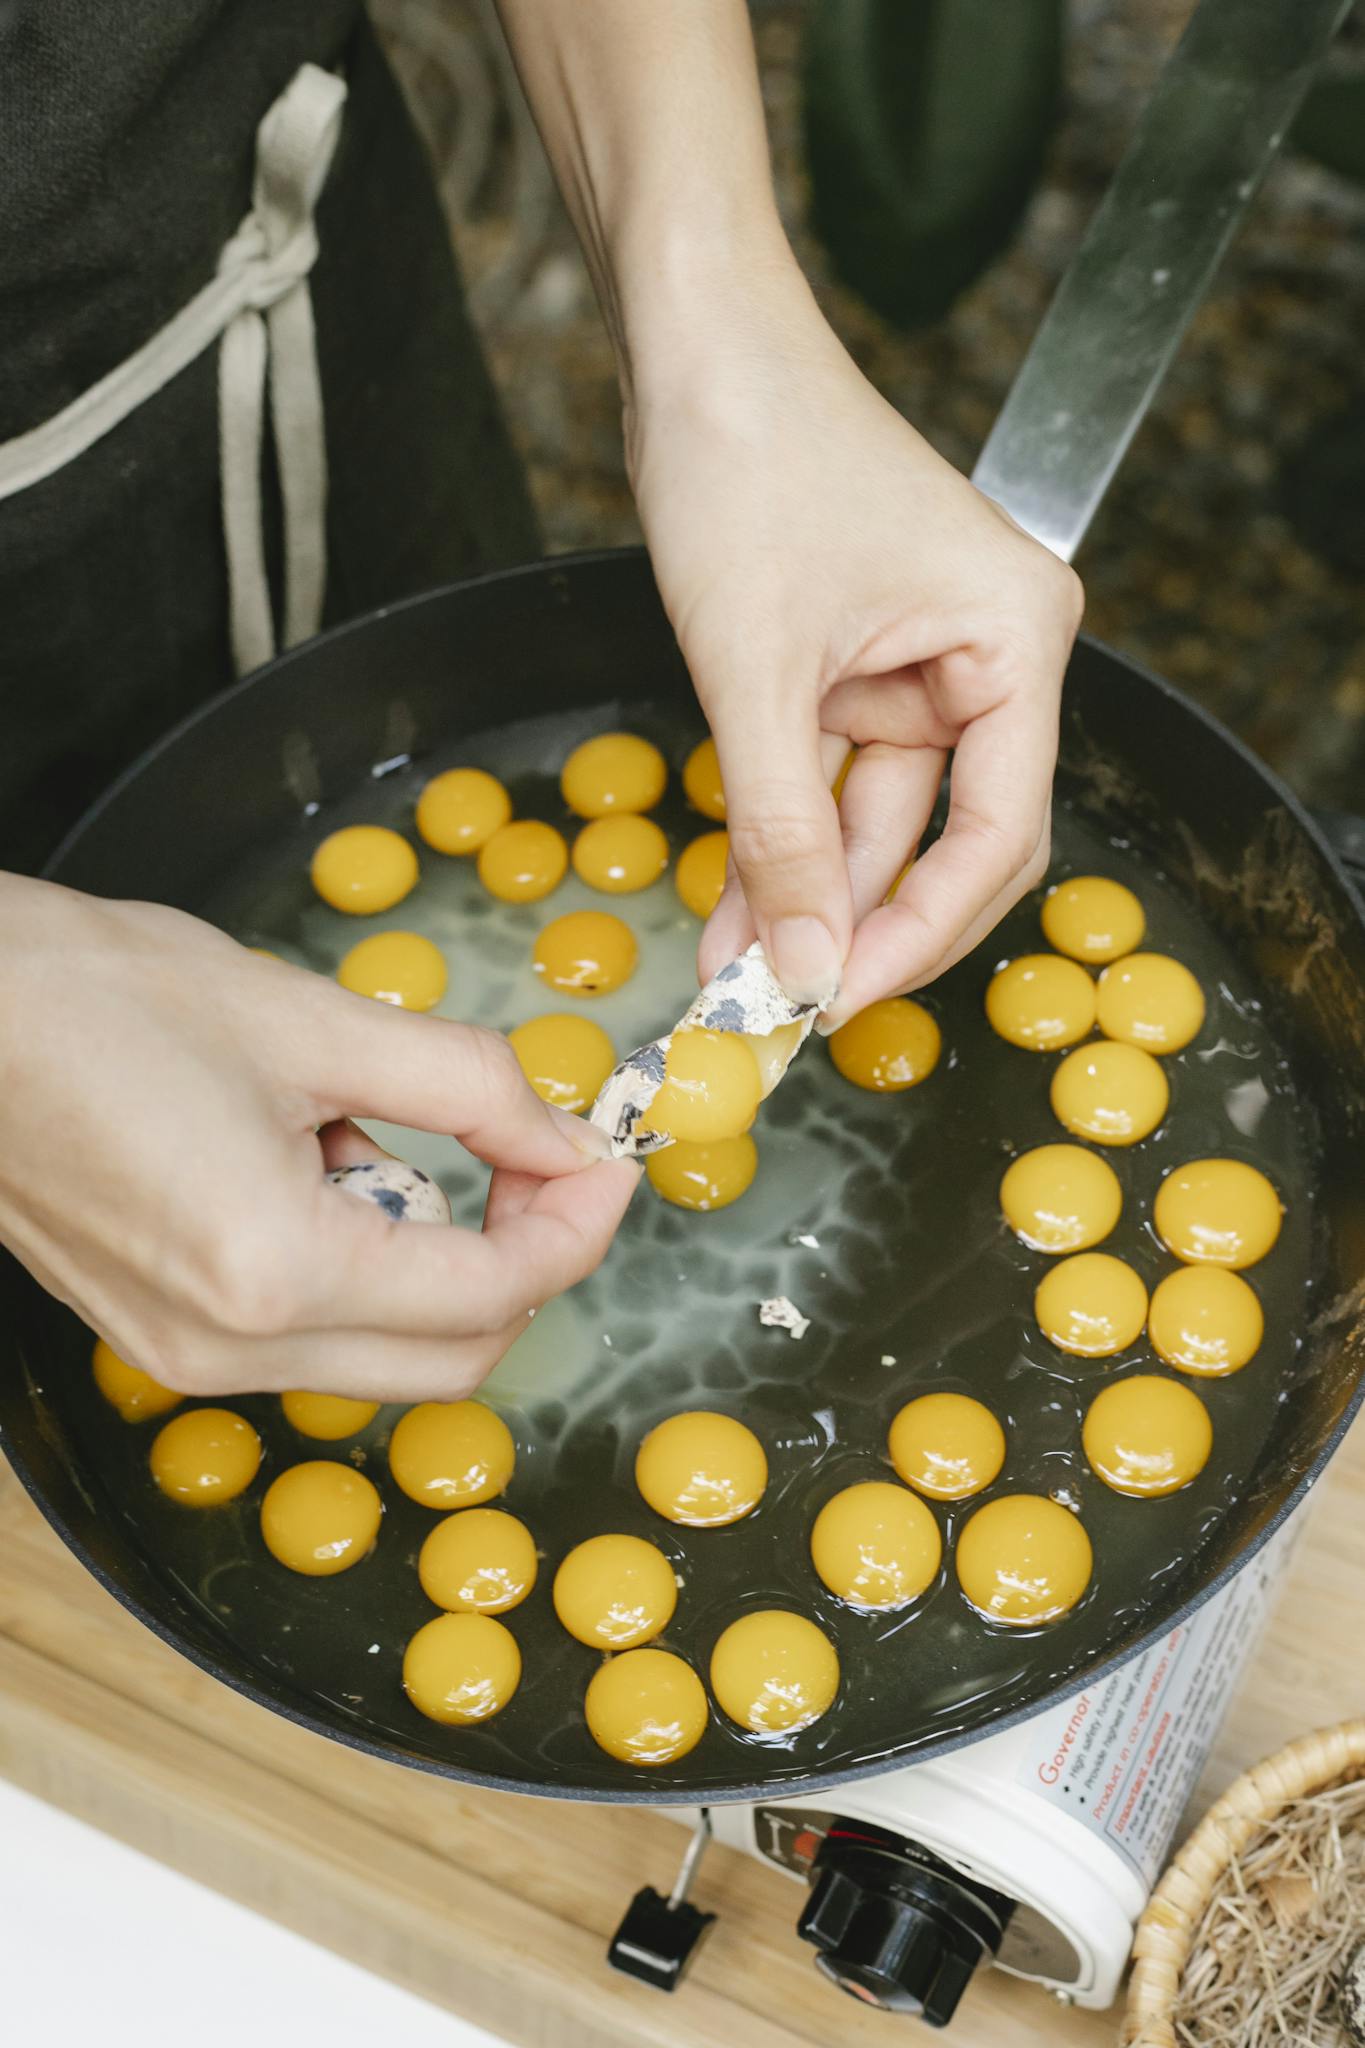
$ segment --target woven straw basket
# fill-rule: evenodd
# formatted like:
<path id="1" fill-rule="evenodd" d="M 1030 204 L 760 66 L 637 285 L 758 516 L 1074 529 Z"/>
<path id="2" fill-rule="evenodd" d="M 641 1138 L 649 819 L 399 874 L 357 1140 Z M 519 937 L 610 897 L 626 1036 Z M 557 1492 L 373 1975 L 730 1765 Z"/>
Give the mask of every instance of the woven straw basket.
<path id="1" fill-rule="evenodd" d="M 1365 1771 L 1365 1719 L 1354 1719 L 1298 1739 L 1239 1777 L 1206 1814 L 1164 1873 L 1137 1927 L 1135 1958 L 1121 2038 L 1128 2048 L 1177 2048 L 1178 2038 L 1172 2018 L 1201 1920 L 1216 1884 L 1232 1864 L 1289 1803 L 1324 1791 L 1338 1781 Z"/>

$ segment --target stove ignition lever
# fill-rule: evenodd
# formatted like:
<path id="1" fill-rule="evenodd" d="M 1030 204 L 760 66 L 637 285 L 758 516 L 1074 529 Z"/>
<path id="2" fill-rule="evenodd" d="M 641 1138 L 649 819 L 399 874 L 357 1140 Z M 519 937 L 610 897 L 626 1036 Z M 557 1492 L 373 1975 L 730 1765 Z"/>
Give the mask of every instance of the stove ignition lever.
<path id="1" fill-rule="evenodd" d="M 712 1830 L 709 1809 L 703 1808 L 670 1893 L 666 1898 L 649 1885 L 636 1893 L 609 1946 L 606 1959 L 613 1968 L 669 1993 L 677 1988 L 716 1914 L 702 1912 L 688 1901 L 688 1893 Z"/>

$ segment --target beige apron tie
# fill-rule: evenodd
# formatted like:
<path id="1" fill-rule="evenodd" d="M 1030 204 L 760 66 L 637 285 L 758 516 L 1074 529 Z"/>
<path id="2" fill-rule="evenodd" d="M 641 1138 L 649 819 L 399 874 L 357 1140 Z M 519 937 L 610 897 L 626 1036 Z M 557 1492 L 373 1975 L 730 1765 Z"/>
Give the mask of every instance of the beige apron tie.
<path id="1" fill-rule="evenodd" d="M 267 384 L 282 503 L 285 596 L 281 643 L 289 646 L 318 630 L 325 590 L 327 469 L 323 412 L 308 275 L 319 252 L 313 214 L 335 150 L 347 88 L 339 77 L 306 63 L 258 126 L 252 209 L 222 251 L 215 278 L 137 352 L 48 422 L 0 446 L 0 499 L 53 475 L 128 417 L 220 337 L 219 388 L 222 501 L 233 657 L 239 674 L 273 656 L 276 642 L 261 527 L 261 454 Z"/>

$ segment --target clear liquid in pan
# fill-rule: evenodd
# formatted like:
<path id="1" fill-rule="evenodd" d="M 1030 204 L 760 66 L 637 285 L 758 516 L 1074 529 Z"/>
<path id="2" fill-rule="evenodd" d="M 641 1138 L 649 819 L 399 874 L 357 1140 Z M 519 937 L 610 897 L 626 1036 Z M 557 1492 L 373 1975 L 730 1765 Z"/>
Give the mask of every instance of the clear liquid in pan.
<path id="1" fill-rule="evenodd" d="M 1244 1490 L 1290 1390 L 1310 1273 L 1311 1138 L 1249 976 L 1151 865 L 1062 812 L 1051 874 L 1106 872 L 1134 887 L 1147 909 L 1149 946 L 1186 960 L 1204 985 L 1209 1015 L 1195 1044 L 1166 1063 L 1173 1103 L 1161 1131 L 1134 1148 L 1107 1151 L 1124 1187 L 1124 1215 L 1105 1248 L 1134 1263 L 1149 1288 L 1172 1266 L 1148 1220 L 1164 1169 L 1205 1153 L 1230 1153 L 1260 1165 L 1290 1201 L 1280 1244 L 1250 1275 L 1267 1313 L 1262 1351 L 1241 1374 L 1196 1384 L 1214 1419 L 1214 1454 L 1195 1483 L 1165 1500 L 1125 1500 L 1094 1479 L 1079 1448 L 1087 1399 L 1116 1370 L 1156 1366 L 1145 1339 L 1116 1360 L 1087 1363 L 1054 1351 L 1033 1325 L 1031 1294 L 1048 1261 L 1022 1247 L 1001 1222 L 995 1194 L 1012 1155 L 1063 1136 L 1046 1099 L 1055 1059 L 1011 1048 L 992 1034 L 981 1008 L 986 981 L 999 960 L 1042 947 L 1036 895 L 924 997 L 943 1027 L 944 1055 L 933 1077 L 905 1095 L 876 1097 L 846 1083 L 814 1040 L 759 1117 L 757 1183 L 735 1207 L 710 1217 L 672 1210 L 643 1188 L 603 1271 L 543 1311 L 486 1385 L 517 1437 L 518 1466 L 503 1505 L 527 1521 L 543 1554 L 539 1585 L 506 1620 L 523 1648 L 524 1682 L 509 1708 L 480 1730 L 439 1730 L 408 1706 L 398 1681 L 404 1642 L 433 1612 L 416 1581 L 415 1553 L 435 1519 L 391 1485 L 384 1452 L 398 1408 L 384 1408 L 355 1444 L 321 1445 L 293 1433 L 272 1397 L 233 1402 L 260 1428 L 267 1452 L 257 1484 L 234 1507 L 196 1514 L 163 1501 L 145 1472 L 152 1429 L 120 1425 L 77 1372 L 73 1421 L 142 1542 L 209 1623 L 263 1673 L 411 1755 L 546 1789 L 588 1789 L 647 1797 L 708 1793 L 868 1766 L 893 1749 L 936 1742 L 1062 1682 L 1123 1640 L 1156 1590 L 1183 1577 L 1229 1498 Z M 268 850 L 205 910 L 240 938 L 325 973 L 370 929 L 419 929 L 443 947 L 451 974 L 441 1013 L 507 1028 L 548 1009 L 573 1009 L 531 974 L 531 943 L 545 922 L 580 906 L 615 909 L 639 935 L 642 964 L 625 989 L 583 1005 L 623 1052 L 673 1023 L 693 992 L 697 922 L 677 900 L 670 874 L 643 894 L 607 900 L 570 878 L 544 903 L 508 907 L 485 895 L 471 862 L 423 852 L 420 889 L 385 917 L 351 920 L 319 903 L 306 880 L 311 847 L 338 824 L 367 821 L 408 829 L 421 781 L 453 760 L 476 762 L 509 781 L 518 814 L 567 821 L 554 778 L 566 751 L 588 732 L 622 724 L 656 737 L 677 769 L 697 735 L 640 708 L 510 725 L 440 761 L 395 768 Z M 945 1535 L 944 1570 L 924 1599 L 892 1615 L 860 1614 L 824 1591 L 808 1562 L 807 1531 L 827 1497 L 856 1479 L 887 1476 L 885 1430 L 904 1401 L 935 1388 L 973 1393 L 1001 1417 L 1010 1448 L 994 1492 L 1037 1490 L 1077 1503 L 1096 1550 L 1095 1578 L 1073 1614 L 1041 1631 L 986 1625 L 959 1595 L 950 1559 L 965 1508 L 936 1509 Z M 823 1720 L 790 1739 L 749 1737 L 715 1716 L 698 1750 L 671 1771 L 632 1771 L 599 1753 L 582 1723 L 581 1697 L 598 1659 L 561 1630 L 549 1601 L 554 1565 L 577 1540 L 608 1529 L 647 1535 L 674 1561 L 683 1588 L 664 1643 L 705 1670 L 715 1636 L 747 1607 L 782 1604 L 813 1616 L 836 1641 L 844 1676 L 838 1702 Z M 724 1531 L 674 1529 L 648 1511 L 632 1484 L 634 1448 L 653 1422 L 691 1406 L 739 1414 L 766 1443 L 771 1485 L 757 1513 Z M 256 1523 L 263 1488 L 288 1462 L 348 1455 L 379 1483 L 387 1506 L 376 1553 L 353 1571 L 325 1581 L 296 1578 L 268 1557 Z M 439 1176 L 462 1223 L 478 1222 L 487 1175 L 451 1141 L 373 1125 L 380 1142 Z M 758 1301 L 787 1293 L 812 1320 L 804 1340 L 758 1326 Z M 711 824 L 684 807 L 676 773 L 658 815 L 676 850 Z"/>

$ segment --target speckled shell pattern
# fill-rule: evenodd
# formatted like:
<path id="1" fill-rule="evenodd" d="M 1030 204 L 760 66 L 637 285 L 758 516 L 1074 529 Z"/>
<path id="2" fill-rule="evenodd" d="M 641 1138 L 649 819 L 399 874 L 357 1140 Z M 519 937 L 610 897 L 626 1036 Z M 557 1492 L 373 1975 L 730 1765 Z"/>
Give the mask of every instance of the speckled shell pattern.
<path id="1" fill-rule="evenodd" d="M 400 1160 L 386 1159 L 343 1167 L 329 1173 L 327 1179 L 352 1196 L 372 1202 L 394 1221 L 449 1224 L 451 1217 L 449 1202 L 443 1190 L 430 1176 Z"/>

